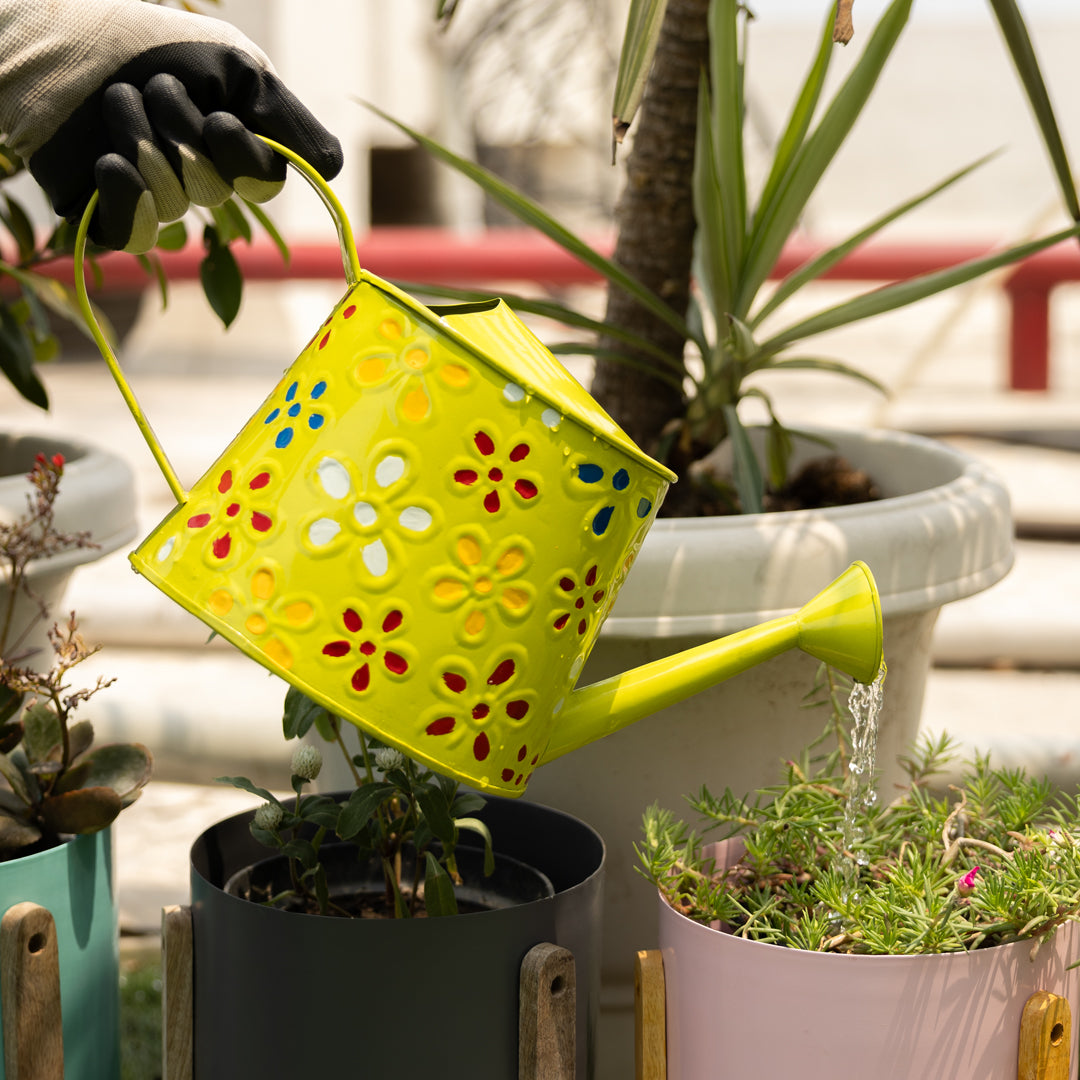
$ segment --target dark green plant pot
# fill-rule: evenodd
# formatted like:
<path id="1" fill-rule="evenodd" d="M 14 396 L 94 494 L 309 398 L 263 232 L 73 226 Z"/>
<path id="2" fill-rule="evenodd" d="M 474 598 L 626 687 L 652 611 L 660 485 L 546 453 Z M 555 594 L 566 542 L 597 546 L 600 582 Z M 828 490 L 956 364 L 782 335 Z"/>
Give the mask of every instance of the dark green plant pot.
<path id="1" fill-rule="evenodd" d="M 119 988 L 118 908 L 116 903 L 111 828 L 95 834 L 80 836 L 54 848 L 30 856 L 0 863 L 0 914 L 22 901 L 31 901 L 49 910 L 55 923 L 59 959 L 65 1071 L 65 1080 L 117 1080 L 119 1073 Z M 2 1030 L 0 1026 L 0 1077 L 4 1076 L 2 1049 Z"/>
<path id="2" fill-rule="evenodd" d="M 436 1075 L 442 1080 L 512 1080 L 518 1069 L 518 984 L 521 961 L 532 946 L 547 941 L 570 948 L 576 960 L 578 1077 L 592 1077 L 597 1006 L 604 847 L 598 833 L 574 817 L 531 803 L 491 798 L 481 814 L 493 834 L 496 851 L 536 868 L 551 881 L 555 895 L 501 908 L 444 918 L 405 920 L 349 920 L 268 909 L 224 892 L 225 882 L 244 867 L 265 859 L 266 851 L 247 831 L 254 811 L 228 818 L 200 835 L 192 850 L 192 906 L 194 949 L 194 1051 L 196 1080 L 301 1076 L 376 1078 Z"/>

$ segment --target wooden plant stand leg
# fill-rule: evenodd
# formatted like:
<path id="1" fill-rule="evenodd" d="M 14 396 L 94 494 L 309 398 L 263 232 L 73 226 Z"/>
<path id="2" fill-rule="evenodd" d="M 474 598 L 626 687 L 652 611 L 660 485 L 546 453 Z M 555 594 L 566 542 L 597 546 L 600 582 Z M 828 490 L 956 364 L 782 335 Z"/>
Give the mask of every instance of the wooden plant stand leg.
<path id="1" fill-rule="evenodd" d="M 554 944 L 543 943 L 535 946 L 526 954 L 521 966 L 519 988 L 519 1080 L 574 1080 L 576 1069 L 576 974 L 574 957 L 570 951 Z"/>
<path id="2" fill-rule="evenodd" d="M 664 968 L 662 954 L 659 950 L 637 951 L 635 965 L 635 1080 L 666 1080 L 666 1010 Z"/>
<path id="3" fill-rule="evenodd" d="M 193 945 L 191 912 L 188 906 L 171 905 L 162 909 L 162 1069 L 162 1080 L 193 1080 Z"/>
<path id="4" fill-rule="evenodd" d="M 2 1000 L 5 1074 L 7 1080 L 64 1080 L 63 1043 L 58 948 L 53 917 L 47 909 L 31 902 L 23 902 L 10 907 L 0 921 L 0 996 Z"/>
<path id="5" fill-rule="evenodd" d="M 1027 1000 L 1021 1017 L 1017 1080 L 1069 1080 L 1069 1060 L 1071 1040 L 1071 1012 L 1067 999 L 1046 991 L 1037 991 Z"/>

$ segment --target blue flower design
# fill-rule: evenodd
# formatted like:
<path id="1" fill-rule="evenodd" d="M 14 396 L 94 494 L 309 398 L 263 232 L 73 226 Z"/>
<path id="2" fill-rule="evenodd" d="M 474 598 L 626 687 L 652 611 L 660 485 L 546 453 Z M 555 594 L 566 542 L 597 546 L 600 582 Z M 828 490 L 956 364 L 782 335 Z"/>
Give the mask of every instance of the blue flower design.
<path id="1" fill-rule="evenodd" d="M 592 463 L 583 463 L 578 466 L 578 479 L 587 484 L 600 484 L 606 475 L 603 466 Z M 594 535 L 601 536 L 606 532 L 615 510 L 615 504 L 603 506 L 594 516 L 591 526 Z M 628 471 L 624 468 L 620 468 L 611 477 L 612 488 L 617 492 L 625 491 L 629 487 L 631 480 Z M 636 513 L 638 518 L 645 518 L 652 509 L 652 501 L 643 497 L 637 502 Z"/>
<path id="2" fill-rule="evenodd" d="M 278 432 L 275 441 L 275 446 L 280 449 L 286 448 L 292 441 L 294 434 L 293 422 L 300 416 L 304 409 L 302 403 L 296 400 L 300 383 L 293 381 L 285 393 L 285 405 L 281 407 L 274 407 L 264 420 L 264 424 L 269 425 L 283 418 L 287 421 Z M 307 416 L 307 426 L 314 431 L 318 429 L 325 423 L 325 415 L 313 407 Z M 326 380 L 321 380 L 312 387 L 309 396 L 312 402 L 318 401 L 327 389 Z"/>

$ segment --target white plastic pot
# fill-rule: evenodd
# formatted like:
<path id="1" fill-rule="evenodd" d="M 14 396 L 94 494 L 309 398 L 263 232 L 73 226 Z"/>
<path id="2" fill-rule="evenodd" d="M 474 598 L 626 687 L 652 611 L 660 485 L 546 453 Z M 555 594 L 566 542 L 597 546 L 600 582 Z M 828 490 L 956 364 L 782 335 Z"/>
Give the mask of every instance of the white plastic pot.
<path id="1" fill-rule="evenodd" d="M 28 578 L 31 589 L 50 611 L 53 622 L 66 617 L 60 602 L 71 576 L 78 566 L 98 559 L 133 539 L 136 533 L 134 475 L 128 463 L 112 452 L 77 440 L 41 434 L 0 434 L 0 522 L 11 523 L 28 514 L 27 496 L 31 489 L 26 477 L 34 465 L 35 454 L 42 453 L 50 458 L 59 452 L 66 460 L 55 507 L 54 526 L 58 531 L 73 534 L 88 532 L 93 545 L 69 550 L 31 564 Z M 20 643 L 19 650 L 36 649 L 32 663 L 51 663 L 46 636 L 49 624 L 38 620 L 32 632 Z M 18 597 L 11 625 L 18 630 L 34 622 L 38 608 L 28 597 Z M 7 567 L 0 579 L 0 611 L 7 611 Z"/>

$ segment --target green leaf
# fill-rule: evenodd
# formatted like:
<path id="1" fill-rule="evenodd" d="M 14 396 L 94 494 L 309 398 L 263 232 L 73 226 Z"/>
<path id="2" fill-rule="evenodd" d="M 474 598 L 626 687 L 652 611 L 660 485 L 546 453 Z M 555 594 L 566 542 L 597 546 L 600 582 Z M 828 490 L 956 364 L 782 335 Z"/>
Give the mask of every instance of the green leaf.
<path id="1" fill-rule="evenodd" d="M 638 301 L 641 305 L 684 337 L 690 336 L 685 320 L 655 293 L 621 268 L 600 254 L 543 210 L 540 206 L 484 168 L 457 155 L 440 144 L 390 116 L 373 105 L 365 102 L 366 107 L 418 143 L 436 158 L 475 182 L 489 195 L 525 224 L 535 228 Z"/>
<path id="2" fill-rule="evenodd" d="M 108 787 L 115 791 L 126 804 L 149 781 L 152 770 L 152 758 L 148 749 L 140 743 L 125 744 L 111 744 L 99 747 L 87 753 L 77 765 L 67 771 L 57 784 L 56 791 L 62 793 L 84 788 Z"/>
<path id="3" fill-rule="evenodd" d="M 60 720 L 53 708 L 48 703 L 37 701 L 23 712 L 23 724 L 24 728 L 23 747 L 30 762 L 34 764 L 46 761 L 50 756 L 50 752 L 60 745 L 62 734 Z"/>
<path id="4" fill-rule="evenodd" d="M 379 807 L 398 790 L 393 783 L 373 782 L 362 786 L 353 791 L 339 818 L 337 829 L 339 837 L 343 840 L 350 840 L 355 836 L 371 821 Z"/>
<path id="5" fill-rule="evenodd" d="M 484 845 L 484 855 L 483 872 L 485 876 L 489 876 L 494 872 L 495 864 L 492 837 L 487 825 L 479 819 L 472 817 L 463 817 L 455 820 L 456 826 L 460 829 L 473 832 L 482 838 Z"/>
<path id="6" fill-rule="evenodd" d="M 766 460 L 770 487 L 776 492 L 786 484 L 790 460 L 793 450 L 793 442 L 790 432 L 773 416 L 766 435 Z"/>
<path id="7" fill-rule="evenodd" d="M 784 278 L 770 298 L 750 320 L 750 326 L 756 327 L 785 301 L 810 282 L 820 277 L 858 247 L 886 226 L 951 186 L 994 157 L 996 151 L 980 158 L 974 162 L 950 175 L 942 181 L 883 215 L 845 241 L 827 250 L 797 268 Z"/>
<path id="8" fill-rule="evenodd" d="M 1068 158 L 1037 58 L 1021 12 L 1016 0 L 989 0 L 1036 119 L 1069 213 L 1073 220 L 1080 220 L 1080 204 Z"/>
<path id="9" fill-rule="evenodd" d="M 295 838 L 282 846 L 281 850 L 287 857 L 295 859 L 307 870 L 313 870 L 318 864 L 318 854 L 314 846 L 307 840 Z"/>
<path id="10" fill-rule="evenodd" d="M 835 9 L 830 5 L 819 40 L 818 51 L 810 68 L 803 80 L 801 88 L 784 131 L 777 143 L 770 172 L 762 188 L 759 200 L 759 210 L 771 206 L 781 185 L 806 137 L 819 101 L 835 46 L 832 38 L 834 23 Z"/>
<path id="11" fill-rule="evenodd" d="M 6 213 L 0 213 L 0 216 L 17 244 L 20 262 L 26 263 L 33 259 L 36 251 L 36 242 L 34 228 L 28 216 L 20 203 L 5 194 Z"/>
<path id="12" fill-rule="evenodd" d="M 438 917 L 454 915 L 458 913 L 457 903 L 451 878 L 445 869 L 438 861 L 431 851 L 425 853 L 425 868 L 424 901 L 428 917 Z"/>
<path id="13" fill-rule="evenodd" d="M 446 845 L 453 845 L 456 839 L 456 830 L 445 795 L 436 787 L 419 787 L 414 794 L 424 817 L 435 836 Z"/>
<path id="14" fill-rule="evenodd" d="M 329 829 L 336 831 L 342 808 L 340 804 L 333 799 L 323 796 L 311 796 L 302 801 L 302 811 L 299 816 L 304 820 Z"/>
<path id="15" fill-rule="evenodd" d="M 451 814 L 456 818 L 475 814 L 487 804 L 487 800 L 482 796 L 474 792 L 463 792 L 455 798 L 451 807 Z"/>
<path id="16" fill-rule="evenodd" d="M 734 244 L 727 243 L 727 215 L 722 211 L 725 193 L 721 185 L 716 148 L 711 127 L 711 102 L 709 88 L 703 72 L 699 89 L 697 131 L 692 182 L 693 205 L 697 226 L 694 239 L 695 271 L 709 309 L 718 319 L 730 310 L 732 289 L 738 267 L 730 259 Z"/>
<path id="17" fill-rule="evenodd" d="M 742 260 L 746 226 L 746 186 L 743 155 L 744 75 L 738 40 L 738 20 L 745 15 L 745 8 L 736 0 L 714 0 L 709 7 L 708 18 L 710 49 L 712 152 L 714 156 L 721 196 L 719 209 L 723 218 L 722 257 L 728 271 L 728 294 Z M 729 306 L 716 310 L 718 314 L 729 311 Z M 699 118 L 698 137 L 702 135 Z"/>
<path id="18" fill-rule="evenodd" d="M 590 331 L 630 345 L 637 350 L 653 356 L 672 370 L 684 375 L 685 370 L 681 359 L 674 357 L 642 336 L 618 326 L 591 317 L 553 301 L 500 291 L 500 297 L 518 314 L 533 314 L 554 320 L 568 326 Z M 428 283 L 418 283 L 396 280 L 392 283 L 410 294 L 458 300 L 467 303 L 488 301 L 491 297 L 490 291 L 465 289 Z M 702 336 L 697 333 L 695 340 Z"/>
<path id="19" fill-rule="evenodd" d="M 160 250 L 172 252 L 182 250 L 187 243 L 188 239 L 187 227 L 182 219 L 165 225 L 159 229 L 156 246 Z"/>
<path id="20" fill-rule="evenodd" d="M 35 356 L 33 342 L 28 331 L 20 326 L 8 305 L 0 303 L 0 368 L 16 390 L 31 403 L 45 410 L 49 405 L 47 394 L 34 369 Z"/>
<path id="21" fill-rule="evenodd" d="M 615 158 L 616 145 L 622 142 L 641 102 L 647 82 L 667 5 L 667 0 L 631 0 L 621 49 L 612 109 L 613 135 L 612 164 Z"/>
<path id="22" fill-rule="evenodd" d="M 754 366 L 752 370 L 813 370 L 837 374 L 859 381 L 886 396 L 890 396 L 890 390 L 886 385 L 867 373 L 842 362 L 822 357 L 794 357 L 767 361 L 758 366 Z"/>
<path id="23" fill-rule="evenodd" d="M 231 325 L 239 311 L 242 295 L 243 283 L 242 276 L 234 256 L 227 246 L 221 242 L 214 228 L 208 225 L 204 231 L 204 243 L 207 253 L 200 265 L 200 281 L 209 304 L 225 326 Z"/>
<path id="24" fill-rule="evenodd" d="M 220 242 L 227 245 L 238 239 L 243 239 L 250 244 L 252 237 L 251 226 L 233 198 L 209 210 L 216 226 Z"/>
<path id="25" fill-rule="evenodd" d="M 1063 241 L 1080 235 L 1080 224 L 1038 240 L 1019 245 L 993 255 L 969 261 L 960 265 L 908 280 L 894 283 L 861 295 L 803 320 L 760 344 L 761 352 L 773 353 L 796 341 L 864 319 L 903 307 L 971 281 L 987 273 L 1021 260 Z"/>
<path id="26" fill-rule="evenodd" d="M 287 243 L 268 215 L 258 204 L 242 200 L 247 210 L 255 219 L 271 239 L 281 254 L 283 261 L 287 266 L 290 261 L 291 254 Z"/>
<path id="27" fill-rule="evenodd" d="M 168 305 L 168 281 L 161 260 L 155 253 L 137 255 L 136 258 L 148 275 L 156 279 L 161 299 L 161 311 L 166 310 Z"/>
<path id="28" fill-rule="evenodd" d="M 316 722 L 320 713 L 326 713 L 326 709 L 295 687 L 290 686 L 286 695 L 282 721 L 283 733 L 286 740 L 303 737 Z"/>
<path id="29" fill-rule="evenodd" d="M 121 798 L 110 786 L 86 787 L 47 797 L 41 802 L 40 811 L 42 822 L 49 831 L 56 833 L 86 834 L 95 832 L 108 826 L 119 814 L 123 806 Z"/>
<path id="30" fill-rule="evenodd" d="M 224 783 L 257 796 L 265 801 L 281 805 L 280 801 L 272 793 L 265 789 L 254 785 L 251 781 L 244 777 L 217 776 L 215 782 Z"/>
<path id="31" fill-rule="evenodd" d="M 743 513 L 758 513 L 762 512 L 763 482 L 760 467 L 746 431 L 739 419 L 734 405 L 724 405 L 722 409 L 732 446 L 733 456 L 733 478 Z"/>
<path id="32" fill-rule="evenodd" d="M 765 281 L 824 173 L 845 141 L 868 99 L 908 19 L 913 0 L 893 0 L 877 24 L 867 44 L 851 72 L 830 103 L 818 125 L 804 142 L 770 205 L 759 207 L 752 229 L 739 289 L 732 302 L 732 311 L 739 315 L 745 314 Z"/>

